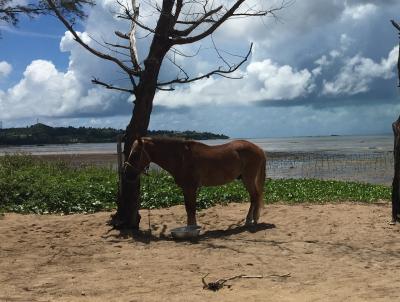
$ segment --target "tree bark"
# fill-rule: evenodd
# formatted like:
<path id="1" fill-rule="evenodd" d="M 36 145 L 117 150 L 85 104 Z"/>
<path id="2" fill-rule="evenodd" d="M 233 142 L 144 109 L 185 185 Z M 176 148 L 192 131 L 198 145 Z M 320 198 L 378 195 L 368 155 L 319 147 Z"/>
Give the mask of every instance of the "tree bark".
<path id="1" fill-rule="evenodd" d="M 140 178 L 139 176 L 135 182 L 126 181 L 125 177 L 122 177 L 122 181 L 120 193 L 118 200 L 117 214 L 114 217 L 114 226 L 124 228 L 137 229 L 139 228 L 140 218 L 139 212 L 140 206 Z M 124 148 L 124 161 L 126 161 L 129 155 L 133 142 L 138 138 L 146 135 L 152 110 L 152 102 L 155 92 L 155 88 L 153 89 L 149 89 L 148 93 L 137 92 L 136 99 L 131 120 L 126 129 Z M 154 90 L 153 94 L 150 90 Z"/>
<path id="2" fill-rule="evenodd" d="M 394 176 L 392 184 L 392 222 L 395 223 L 400 220 L 399 218 L 400 210 L 400 116 L 392 125 L 394 136 L 394 152 L 393 150 L 394 158 Z M 400 88 L 400 43 L 399 46 L 399 52 L 397 68 L 398 70 L 399 86 Z M 400 27 L 395 21 L 391 20 L 392 25 L 398 30 L 400 35 Z"/>
<path id="3" fill-rule="evenodd" d="M 394 136 L 394 176 L 392 184 L 392 221 L 395 222 L 399 221 L 400 201 L 400 116 L 392 125 Z"/>

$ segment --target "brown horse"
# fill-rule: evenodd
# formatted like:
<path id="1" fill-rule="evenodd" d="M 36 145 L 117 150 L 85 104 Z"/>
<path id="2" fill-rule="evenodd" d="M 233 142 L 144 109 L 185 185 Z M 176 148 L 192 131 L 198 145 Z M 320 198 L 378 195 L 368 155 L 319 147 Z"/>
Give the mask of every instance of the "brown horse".
<path id="1" fill-rule="evenodd" d="M 183 190 L 185 206 L 187 214 L 187 226 L 196 226 L 196 197 L 199 186 L 215 186 L 225 184 L 239 178 L 242 180 L 250 196 L 250 207 L 246 219 L 246 224 L 256 224 L 260 215 L 260 211 L 264 204 L 263 197 L 263 191 L 265 179 L 266 157 L 264 151 L 254 144 L 244 140 L 237 140 L 221 145 L 209 146 L 199 142 L 174 139 L 158 138 L 145 138 L 137 139 L 133 144 L 130 154 L 124 166 L 125 179 L 132 180 L 149 167 L 150 162 L 154 162 L 172 175 L 177 185 Z"/>

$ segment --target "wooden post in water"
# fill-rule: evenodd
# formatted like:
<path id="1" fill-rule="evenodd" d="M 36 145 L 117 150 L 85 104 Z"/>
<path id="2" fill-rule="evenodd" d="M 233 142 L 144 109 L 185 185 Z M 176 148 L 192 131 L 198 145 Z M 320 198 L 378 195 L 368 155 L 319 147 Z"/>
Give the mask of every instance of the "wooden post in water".
<path id="1" fill-rule="evenodd" d="M 392 184 L 392 222 L 395 223 L 400 220 L 399 213 L 400 215 L 400 116 L 392 125 L 394 136 L 394 176 Z M 397 68 L 398 68 L 398 73 L 399 81 L 398 85 L 400 88 L 400 42 L 399 45 L 399 56 Z M 397 29 L 400 35 L 400 25 L 391 19 L 392 25 Z"/>

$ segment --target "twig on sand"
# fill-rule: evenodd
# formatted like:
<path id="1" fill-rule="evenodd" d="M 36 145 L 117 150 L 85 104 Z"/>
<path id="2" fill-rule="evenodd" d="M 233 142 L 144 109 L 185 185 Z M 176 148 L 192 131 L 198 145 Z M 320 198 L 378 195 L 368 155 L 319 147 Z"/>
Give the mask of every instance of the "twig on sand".
<path id="1" fill-rule="evenodd" d="M 267 276 L 259 275 L 243 275 L 245 274 L 238 275 L 225 279 L 219 279 L 214 282 L 209 282 L 208 284 L 205 280 L 205 278 L 210 274 L 206 274 L 203 278 L 202 276 L 203 289 L 209 289 L 207 290 L 217 291 L 221 289 L 225 286 L 229 287 L 232 285 L 226 285 L 225 283 L 232 280 L 241 278 L 246 279 L 261 279 L 267 277 L 274 277 L 287 278 L 291 276 L 291 272 L 286 274 L 280 275 L 276 274 L 272 274 Z"/>
<path id="2" fill-rule="evenodd" d="M 287 273 L 287 274 L 280 275 L 276 274 L 272 274 L 267 277 L 273 277 L 286 278 L 291 277 L 291 273 Z"/>

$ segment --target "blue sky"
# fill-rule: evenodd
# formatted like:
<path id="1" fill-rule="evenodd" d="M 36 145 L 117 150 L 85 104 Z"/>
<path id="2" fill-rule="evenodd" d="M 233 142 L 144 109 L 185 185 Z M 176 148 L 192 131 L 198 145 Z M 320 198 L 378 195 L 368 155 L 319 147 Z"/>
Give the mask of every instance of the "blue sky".
<path id="1" fill-rule="evenodd" d="M 155 129 L 210 131 L 236 137 L 278 137 L 285 136 L 382 134 L 391 132 L 391 124 L 400 113 L 399 91 L 396 87 L 397 35 L 388 20 L 400 18 L 400 5 L 398 1 L 358 0 L 298 0 L 278 13 L 278 19 L 272 18 L 238 19 L 225 24 L 214 36 L 218 48 L 243 55 L 250 43 L 254 43 L 253 53 L 246 64 L 236 73 L 242 80 L 231 80 L 215 77 L 181 87 L 172 92 L 161 92 L 156 95 L 150 128 Z M 55 126 L 63 125 L 125 128 L 132 110 L 132 99 L 127 95 L 93 85 L 90 80 L 94 77 L 120 85 L 127 85 L 127 80 L 116 66 L 93 57 L 75 43 L 59 22 L 54 17 L 42 17 L 32 20 L 24 19 L 17 28 L 2 26 L 2 38 L 0 42 L 0 119 L 5 127 L 24 126 L 40 121 Z M 127 31 L 130 25 L 113 18 L 114 0 L 101 0 L 89 13 L 89 17 L 78 28 L 90 45 L 98 47 L 91 38 L 116 42 L 113 30 Z M 191 75 L 199 75 L 221 63 L 214 51 L 209 49 L 211 42 L 207 39 L 198 44 L 185 47 L 182 51 L 193 53 L 202 48 L 198 56 L 180 62 Z M 164 81 L 178 74 L 176 68 L 166 61 L 159 78 Z M 149 43 L 149 39 L 139 39 L 139 59 L 143 61 Z M 280 1 L 249 0 L 255 3 L 274 6 Z M 148 15 L 143 21 L 151 23 L 155 21 Z M 143 5 L 142 12 L 150 8 Z"/>

